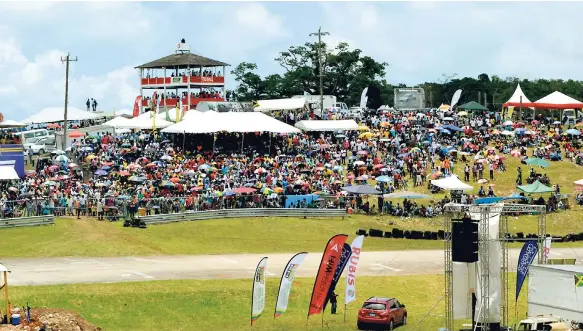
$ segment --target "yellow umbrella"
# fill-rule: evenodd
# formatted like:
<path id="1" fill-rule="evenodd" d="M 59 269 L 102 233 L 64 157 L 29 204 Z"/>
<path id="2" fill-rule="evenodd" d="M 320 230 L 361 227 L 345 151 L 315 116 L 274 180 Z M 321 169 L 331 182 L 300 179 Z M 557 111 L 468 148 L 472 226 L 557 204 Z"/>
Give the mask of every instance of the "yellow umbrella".
<path id="1" fill-rule="evenodd" d="M 371 132 L 366 132 L 359 135 L 360 140 L 361 139 L 366 139 L 371 137 L 375 135 Z"/>
<path id="2" fill-rule="evenodd" d="M 360 126 L 358 128 L 359 131 L 368 131 L 369 129 L 369 127 L 364 125 Z"/>
<path id="3" fill-rule="evenodd" d="M 468 113 L 466 111 L 462 111 L 458 113 L 458 116 L 468 116 Z"/>

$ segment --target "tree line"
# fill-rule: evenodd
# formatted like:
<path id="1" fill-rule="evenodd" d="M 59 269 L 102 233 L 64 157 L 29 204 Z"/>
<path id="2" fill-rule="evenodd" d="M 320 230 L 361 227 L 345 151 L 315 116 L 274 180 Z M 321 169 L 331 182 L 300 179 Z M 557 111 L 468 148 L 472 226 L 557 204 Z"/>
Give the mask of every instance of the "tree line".
<path id="1" fill-rule="evenodd" d="M 306 92 L 318 96 L 320 88 L 320 70 L 318 54 L 318 48 L 321 47 L 322 53 L 323 91 L 325 95 L 333 95 L 350 106 L 359 106 L 362 90 L 368 86 L 368 107 L 376 109 L 382 105 L 394 106 L 394 88 L 407 87 L 403 84 L 392 85 L 385 79 L 387 63 L 378 61 L 366 55 L 359 49 L 352 49 L 347 42 L 342 42 L 332 48 L 324 43 L 309 43 L 299 46 L 292 46 L 282 52 L 274 59 L 283 69 L 283 74 L 273 74 L 263 77 L 257 74 L 258 68 L 255 63 L 243 62 L 236 66 L 231 72 L 238 84 L 236 88 L 227 93 L 227 98 L 243 101 L 286 98 L 296 95 L 302 95 Z M 482 73 L 477 77 L 460 77 L 456 74 L 444 75 L 438 82 L 425 82 L 414 86 L 424 88 L 427 108 L 437 107 L 441 104 L 448 104 L 456 90 L 462 89 L 463 91 L 459 104 L 471 101 L 477 101 L 493 110 L 499 109 L 511 96 L 519 82 L 524 93 L 533 102 L 555 91 L 559 91 L 576 99 L 583 100 L 583 81 L 555 79 L 542 79 L 530 80 L 513 77 L 503 78 Z"/>

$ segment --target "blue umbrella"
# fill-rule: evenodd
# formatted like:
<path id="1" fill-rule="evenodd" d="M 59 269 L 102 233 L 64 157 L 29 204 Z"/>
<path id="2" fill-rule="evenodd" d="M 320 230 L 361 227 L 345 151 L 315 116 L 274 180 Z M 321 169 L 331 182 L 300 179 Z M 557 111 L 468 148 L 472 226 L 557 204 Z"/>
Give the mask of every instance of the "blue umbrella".
<path id="1" fill-rule="evenodd" d="M 577 136 L 581 134 L 579 130 L 574 129 L 570 129 L 566 131 L 567 134 L 572 135 L 577 135 Z"/>
<path id="2" fill-rule="evenodd" d="M 444 134 L 452 134 L 450 133 L 452 132 L 447 129 L 442 129 L 440 132 Z"/>
<path id="3" fill-rule="evenodd" d="M 391 177 L 387 176 L 380 176 L 376 178 L 376 181 L 379 182 L 391 182 L 394 180 Z"/>
<path id="4" fill-rule="evenodd" d="M 108 166 L 103 166 L 99 169 L 102 170 L 106 171 L 110 169 L 110 167 Z"/>
<path id="5" fill-rule="evenodd" d="M 98 176 L 103 176 L 107 175 L 107 172 L 104 170 L 100 169 L 96 171 L 95 172 L 94 174 Z"/>

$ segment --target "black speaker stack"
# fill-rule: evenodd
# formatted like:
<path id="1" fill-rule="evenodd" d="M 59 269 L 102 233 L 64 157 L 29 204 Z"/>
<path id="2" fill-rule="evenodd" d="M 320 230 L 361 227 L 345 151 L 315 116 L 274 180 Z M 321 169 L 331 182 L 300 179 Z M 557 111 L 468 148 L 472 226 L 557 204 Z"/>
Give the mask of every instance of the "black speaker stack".
<path id="1" fill-rule="evenodd" d="M 455 262 L 473 263 L 478 261 L 478 221 L 475 221 L 468 217 L 452 220 L 452 260 Z"/>

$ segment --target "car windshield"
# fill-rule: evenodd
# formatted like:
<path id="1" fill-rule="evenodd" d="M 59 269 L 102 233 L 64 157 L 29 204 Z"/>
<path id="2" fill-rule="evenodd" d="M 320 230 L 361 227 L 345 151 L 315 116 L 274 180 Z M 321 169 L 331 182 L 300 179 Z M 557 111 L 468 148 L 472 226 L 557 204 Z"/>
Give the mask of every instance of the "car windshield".
<path id="1" fill-rule="evenodd" d="M 26 140 L 26 143 L 32 144 L 36 144 L 40 139 L 43 139 L 39 137 L 35 138 L 30 138 Z"/>
<path id="2" fill-rule="evenodd" d="M 382 303 L 371 303 L 367 302 L 366 304 L 365 302 L 362 308 L 366 309 L 377 310 L 384 310 L 386 309 L 386 305 Z"/>

